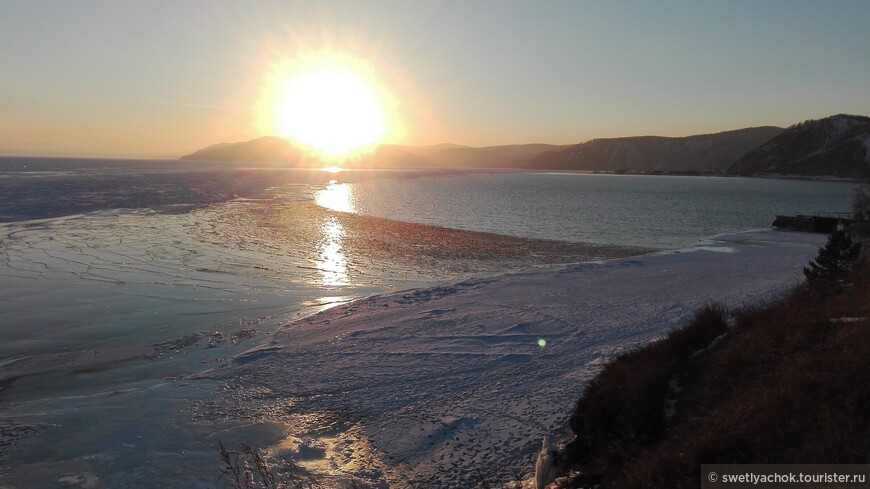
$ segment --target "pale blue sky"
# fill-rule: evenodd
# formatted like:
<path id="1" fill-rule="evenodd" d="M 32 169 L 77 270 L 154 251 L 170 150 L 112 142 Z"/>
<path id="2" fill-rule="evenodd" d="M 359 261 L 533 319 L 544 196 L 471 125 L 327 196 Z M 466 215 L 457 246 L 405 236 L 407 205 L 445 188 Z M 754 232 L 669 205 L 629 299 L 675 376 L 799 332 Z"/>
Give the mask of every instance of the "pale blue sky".
<path id="1" fill-rule="evenodd" d="M 117 156 L 177 156 L 215 142 L 244 140 L 263 135 L 254 112 L 267 68 L 283 58 L 326 47 L 366 59 L 395 99 L 405 131 L 401 142 L 415 144 L 447 142 L 478 145 L 530 142 L 573 143 L 596 137 L 646 134 L 685 135 L 760 125 L 783 125 L 842 112 L 870 115 L 870 1 L 638 1 L 456 2 L 122 1 L 0 1 L 0 154 L 63 154 Z"/>

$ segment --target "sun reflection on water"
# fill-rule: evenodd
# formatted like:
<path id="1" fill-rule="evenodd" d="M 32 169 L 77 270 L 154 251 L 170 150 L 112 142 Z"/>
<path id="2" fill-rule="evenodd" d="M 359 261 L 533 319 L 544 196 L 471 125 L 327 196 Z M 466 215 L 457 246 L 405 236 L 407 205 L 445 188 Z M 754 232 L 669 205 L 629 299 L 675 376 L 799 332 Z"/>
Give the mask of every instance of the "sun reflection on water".
<path id="1" fill-rule="evenodd" d="M 349 278 L 347 272 L 347 262 L 343 250 L 344 228 L 335 216 L 328 216 L 321 225 L 322 237 L 319 247 L 319 259 L 316 260 L 317 267 L 322 275 L 322 285 L 329 286 L 349 285 Z"/>
<path id="2" fill-rule="evenodd" d="M 339 212 L 355 212 L 355 206 L 353 205 L 352 190 L 349 184 L 340 183 L 335 180 L 331 180 L 327 186 L 323 189 L 318 191 L 315 197 L 315 202 L 322 207 Z"/>
<path id="3" fill-rule="evenodd" d="M 334 286 L 347 285 L 351 282 L 347 272 L 347 260 L 343 250 L 345 235 L 345 230 L 338 218 L 333 215 L 327 215 L 320 226 L 321 235 L 318 247 L 319 258 L 315 262 L 321 274 L 321 284 L 325 286 Z M 340 212 L 354 212 L 354 207 L 352 203 L 350 185 L 331 180 L 327 187 L 319 191 L 315 197 L 315 202 L 324 208 Z"/>

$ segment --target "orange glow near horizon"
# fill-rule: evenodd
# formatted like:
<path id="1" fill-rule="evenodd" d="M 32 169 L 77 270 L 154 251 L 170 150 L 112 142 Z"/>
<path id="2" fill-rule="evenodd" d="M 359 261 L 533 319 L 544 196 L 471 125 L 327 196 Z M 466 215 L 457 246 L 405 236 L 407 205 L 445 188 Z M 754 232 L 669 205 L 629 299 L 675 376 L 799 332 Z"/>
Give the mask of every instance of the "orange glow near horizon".
<path id="1" fill-rule="evenodd" d="M 339 163 L 369 151 L 378 144 L 395 137 L 399 130 L 391 97 L 375 75 L 375 70 L 362 60 L 330 51 L 321 51 L 277 63 L 270 70 L 262 94 L 260 104 L 260 124 L 262 133 L 285 136 L 314 155 L 330 163 Z"/>

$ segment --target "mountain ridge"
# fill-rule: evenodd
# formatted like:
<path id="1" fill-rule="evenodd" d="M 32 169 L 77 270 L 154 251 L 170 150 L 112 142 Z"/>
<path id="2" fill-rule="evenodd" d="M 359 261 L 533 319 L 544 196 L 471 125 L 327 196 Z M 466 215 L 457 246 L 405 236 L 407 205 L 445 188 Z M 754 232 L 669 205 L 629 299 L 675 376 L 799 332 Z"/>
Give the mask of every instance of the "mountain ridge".
<path id="1" fill-rule="evenodd" d="M 741 175 L 769 174 L 774 175 L 831 176 L 853 178 L 870 178 L 870 117 L 854 115 L 838 114 L 825 118 L 805 121 L 791 126 L 768 142 L 741 157 L 727 170 L 731 173 Z"/>
<path id="2" fill-rule="evenodd" d="M 528 167 L 538 169 L 599 171 L 616 172 L 685 172 L 722 173 L 743 155 L 781 133 L 784 129 L 772 126 L 761 126 L 714 133 L 679 137 L 651 136 L 639 136 L 615 138 L 599 138 L 578 144 L 558 152 L 542 153 L 531 162 Z"/>
<path id="3" fill-rule="evenodd" d="M 304 153 L 285 139 L 275 136 L 265 136 L 251 140 L 233 143 L 219 143 L 211 145 L 179 158 L 181 160 L 214 161 L 246 161 L 264 163 L 295 162 L 303 159 Z"/>
<path id="4" fill-rule="evenodd" d="M 756 175 L 863 178 L 870 178 L 870 117 L 840 114 L 816 120 L 808 120 L 788 127 L 762 126 L 680 137 L 646 136 L 599 138 L 573 145 L 559 145 L 536 143 L 476 147 L 445 143 L 422 146 L 387 144 L 375 146 L 371 151 L 343 162 L 345 166 L 359 168 L 455 168 L 561 170 L 642 173 L 695 173 L 752 176 Z M 283 138 L 272 135 L 235 143 L 218 143 L 181 157 L 182 160 L 230 161 L 278 164 L 307 168 L 325 166 L 329 161 L 312 155 Z"/>
<path id="5" fill-rule="evenodd" d="M 378 145 L 368 152 L 348 160 L 349 166 L 357 166 L 370 168 L 417 168 L 434 167 L 457 168 L 523 168 L 538 154 L 544 151 L 563 148 L 566 146 L 540 143 L 519 144 L 478 147 L 465 146 L 447 143 L 422 146 L 412 146 L 393 144 Z M 301 167 L 322 166 L 324 159 L 309 154 L 294 145 L 287 139 L 275 136 L 265 136 L 251 140 L 234 143 L 216 143 L 179 158 L 182 160 L 217 161 L 246 161 L 262 163 L 278 163 Z"/>

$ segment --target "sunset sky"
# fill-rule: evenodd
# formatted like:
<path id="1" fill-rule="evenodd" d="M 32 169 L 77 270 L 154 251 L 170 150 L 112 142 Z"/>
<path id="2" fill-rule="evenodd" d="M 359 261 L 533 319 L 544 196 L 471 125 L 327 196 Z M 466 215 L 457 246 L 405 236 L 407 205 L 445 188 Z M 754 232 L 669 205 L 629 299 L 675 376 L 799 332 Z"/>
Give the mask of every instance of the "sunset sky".
<path id="1" fill-rule="evenodd" d="M 347 62 L 381 103 L 386 125 L 382 140 L 407 144 L 457 143 L 477 146 L 525 142 L 574 143 L 596 137 L 650 134 L 685 135 L 764 125 L 784 125 L 841 112 L 870 115 L 870 3 L 866 1 L 638 1 L 456 2 L 412 1 L 319 2 L 261 1 L 0 1 L 0 154 L 173 158 L 217 142 L 235 142 L 278 132 L 273 113 L 282 95 L 274 93 L 276 73 L 312 53 L 330 53 Z"/>

